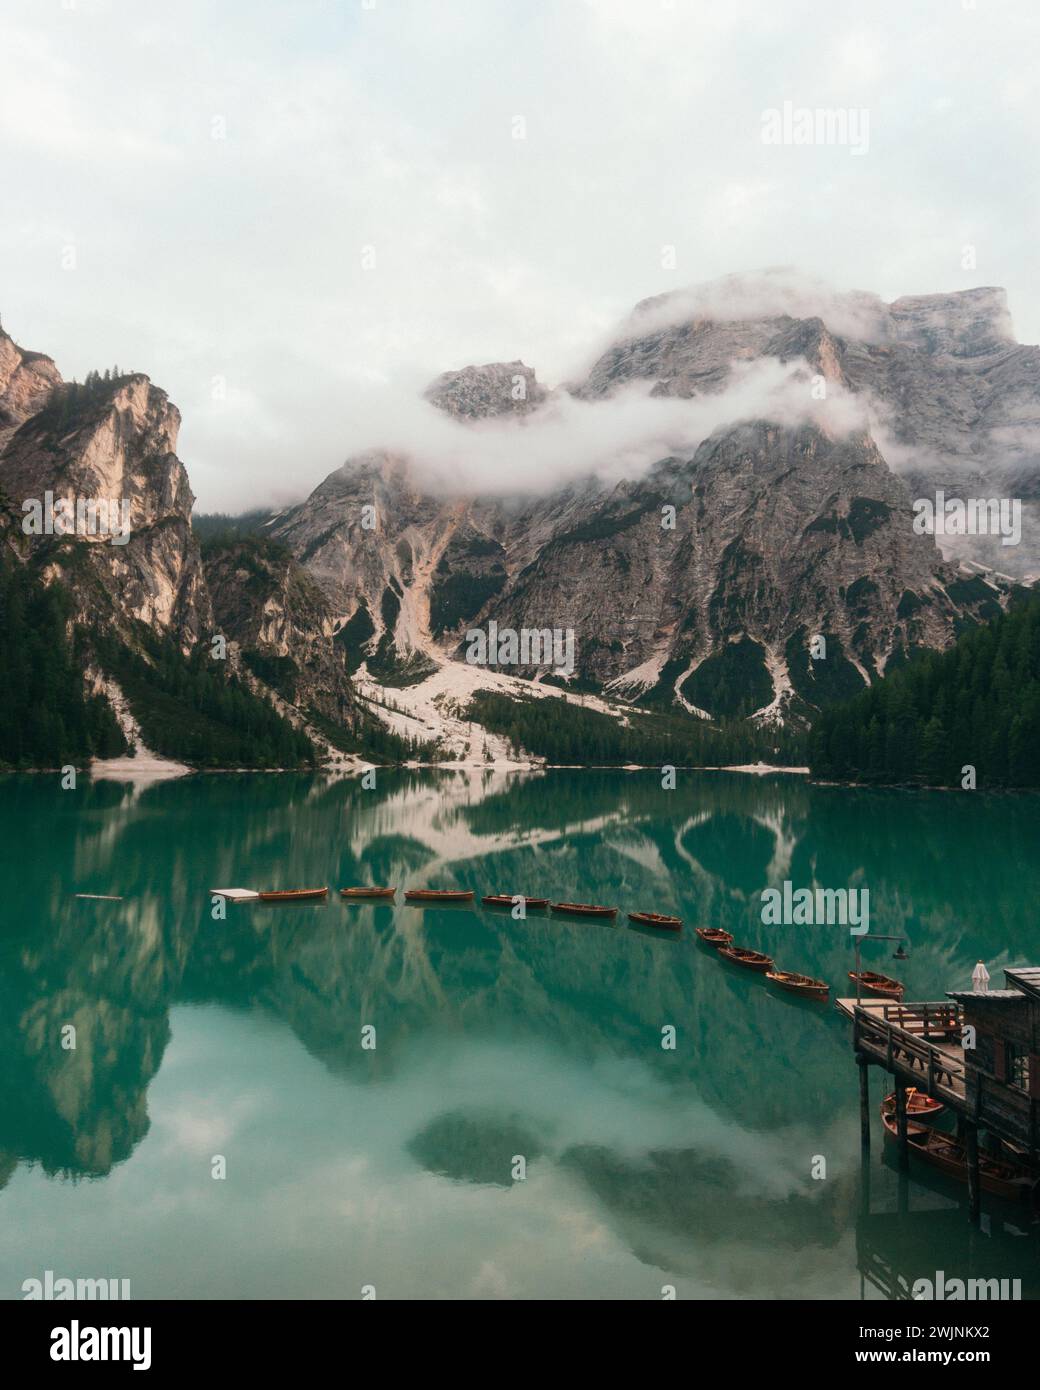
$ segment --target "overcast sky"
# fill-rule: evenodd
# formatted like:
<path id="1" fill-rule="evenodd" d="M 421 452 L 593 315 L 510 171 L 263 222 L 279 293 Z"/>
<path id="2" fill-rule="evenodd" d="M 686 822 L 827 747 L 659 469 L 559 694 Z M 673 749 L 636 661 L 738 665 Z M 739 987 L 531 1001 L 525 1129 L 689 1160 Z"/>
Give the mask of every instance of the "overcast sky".
<path id="1" fill-rule="evenodd" d="M 180 449 L 202 509 L 237 509 L 302 497 L 349 453 L 370 393 L 405 399 L 441 369 L 520 357 L 551 385 L 567 377 L 637 300 L 689 283 L 778 264 L 885 297 L 1003 284 L 1020 341 L 1040 340 L 1036 84 L 1040 7 L 1034 0 L 617 0 L 226 0 L 0 0 L 0 314 L 21 345 L 50 353 L 68 378 L 108 364 L 145 371 L 178 403 L 184 418 Z M 764 144 L 763 113 L 784 105 L 868 112 L 864 146 Z"/>

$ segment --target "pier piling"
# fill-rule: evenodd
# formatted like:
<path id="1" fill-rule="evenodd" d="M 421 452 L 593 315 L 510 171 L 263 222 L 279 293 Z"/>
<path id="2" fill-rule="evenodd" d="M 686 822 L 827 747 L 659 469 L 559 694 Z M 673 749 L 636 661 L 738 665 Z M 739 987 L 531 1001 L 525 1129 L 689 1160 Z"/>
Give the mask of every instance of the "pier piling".
<path id="1" fill-rule="evenodd" d="M 972 1122 L 966 1121 L 964 1134 L 966 1163 L 968 1180 L 969 1210 L 969 1217 L 972 1223 L 978 1223 L 980 1216 L 980 1179 L 977 1126 Z"/>
<path id="2" fill-rule="evenodd" d="M 870 1113 L 869 1090 L 869 1061 L 861 1054 L 857 1054 L 857 1061 L 859 1068 L 860 1111 L 861 1127 L 861 1140 L 863 1148 L 870 1148 Z"/>
<path id="3" fill-rule="evenodd" d="M 909 1167 L 907 1110 L 907 1091 L 903 1082 L 897 1078 L 895 1089 L 895 1107 L 900 1167 L 905 1169 Z"/>

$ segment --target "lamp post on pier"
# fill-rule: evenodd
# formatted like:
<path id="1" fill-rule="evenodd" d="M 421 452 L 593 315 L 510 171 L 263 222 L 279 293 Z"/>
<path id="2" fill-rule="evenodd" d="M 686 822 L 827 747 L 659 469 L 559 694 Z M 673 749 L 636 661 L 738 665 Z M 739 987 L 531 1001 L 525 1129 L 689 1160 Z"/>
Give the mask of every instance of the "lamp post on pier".
<path id="1" fill-rule="evenodd" d="M 856 1003 L 858 1007 L 861 1003 L 861 943 L 864 938 L 872 941 L 879 940 L 892 941 L 900 943 L 893 955 L 893 959 L 902 960 L 909 959 L 908 954 L 902 947 L 909 944 L 908 939 L 902 936 L 871 933 L 855 936 Z"/>

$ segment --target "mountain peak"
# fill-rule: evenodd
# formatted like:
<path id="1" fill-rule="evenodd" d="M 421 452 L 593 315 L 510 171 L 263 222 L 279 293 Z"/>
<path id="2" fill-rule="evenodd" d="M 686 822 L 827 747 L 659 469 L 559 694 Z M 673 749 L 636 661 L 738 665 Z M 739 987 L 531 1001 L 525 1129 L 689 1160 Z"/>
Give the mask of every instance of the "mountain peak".
<path id="1" fill-rule="evenodd" d="M 714 281 L 691 285 L 641 301 L 619 327 L 615 341 L 618 345 L 681 329 L 687 334 L 741 323 L 748 338 L 779 322 L 818 320 L 834 336 L 870 344 L 903 344 L 931 354 L 969 357 L 1004 349 L 1015 342 L 1005 289 L 997 287 L 979 287 L 933 294 L 903 296 L 887 303 L 872 292 L 835 290 L 825 283 L 787 268 L 776 268 L 753 274 L 730 275 Z"/>
<path id="2" fill-rule="evenodd" d="M 957 357 L 973 357 L 1013 345 L 1015 341 L 1005 290 L 997 287 L 979 287 L 950 293 L 900 297 L 888 306 L 894 338 L 930 353 L 942 353 Z"/>
<path id="3" fill-rule="evenodd" d="M 6 435 L 42 407 L 62 378 L 53 360 L 43 354 L 23 349 L 0 327 L 0 436 Z"/>
<path id="4" fill-rule="evenodd" d="M 453 416 L 475 420 L 511 414 L 524 415 L 537 408 L 549 393 L 537 380 L 535 371 L 518 360 L 508 363 L 490 363 L 444 372 L 433 381 L 424 393 L 425 399 Z"/>

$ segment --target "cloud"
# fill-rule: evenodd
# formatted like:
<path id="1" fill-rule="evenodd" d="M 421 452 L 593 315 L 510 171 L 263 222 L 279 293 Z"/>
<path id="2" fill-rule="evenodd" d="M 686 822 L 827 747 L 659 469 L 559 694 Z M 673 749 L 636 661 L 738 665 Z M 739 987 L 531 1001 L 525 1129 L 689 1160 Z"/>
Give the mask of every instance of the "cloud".
<path id="1" fill-rule="evenodd" d="M 640 303 L 618 330 L 618 338 L 633 337 L 692 320 L 744 321 L 788 316 L 801 319 L 819 317 L 833 333 L 872 343 L 884 342 L 889 335 L 886 306 L 879 296 L 859 291 L 839 292 L 822 279 L 789 267 L 778 267 L 755 273 L 729 275 L 708 283 L 693 285 Z"/>
<path id="2" fill-rule="evenodd" d="M 467 493 L 511 493 L 554 489 L 591 475 L 608 484 L 642 475 L 652 463 L 671 455 L 688 456 L 717 428 L 762 418 L 792 427 L 810 421 L 833 435 L 867 428 L 868 402 L 829 383 L 826 401 L 812 399 L 813 372 L 804 361 L 781 362 L 770 358 L 734 366 L 723 391 L 690 399 L 652 396 L 653 382 L 636 382 L 602 400 L 585 401 L 559 390 L 531 416 L 493 418 L 472 423 L 461 422 L 419 398 L 401 400 L 392 390 L 368 392 L 363 413 L 351 414 L 351 456 L 382 450 L 408 458 L 419 481 L 429 488 Z"/>

